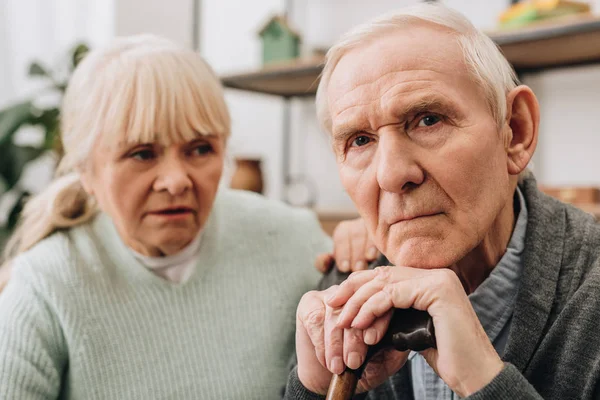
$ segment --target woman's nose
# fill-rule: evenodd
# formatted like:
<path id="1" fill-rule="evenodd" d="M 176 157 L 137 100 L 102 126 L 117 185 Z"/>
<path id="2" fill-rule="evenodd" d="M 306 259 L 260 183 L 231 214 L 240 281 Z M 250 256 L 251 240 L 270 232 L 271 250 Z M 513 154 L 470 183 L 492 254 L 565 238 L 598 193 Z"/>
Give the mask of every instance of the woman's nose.
<path id="1" fill-rule="evenodd" d="M 184 161 L 176 157 L 170 157 L 165 159 L 163 163 L 159 167 L 159 175 L 156 180 L 154 186 L 154 191 L 168 191 L 171 195 L 176 196 L 181 194 L 192 187 L 192 181 L 184 164 Z"/>

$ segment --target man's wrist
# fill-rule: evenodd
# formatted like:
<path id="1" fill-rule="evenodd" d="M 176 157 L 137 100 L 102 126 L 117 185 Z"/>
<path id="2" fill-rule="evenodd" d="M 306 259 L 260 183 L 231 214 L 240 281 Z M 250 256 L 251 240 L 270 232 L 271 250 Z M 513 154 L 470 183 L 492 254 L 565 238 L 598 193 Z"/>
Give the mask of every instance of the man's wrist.
<path id="1" fill-rule="evenodd" d="M 462 398 L 467 397 L 479 391 L 489 384 L 501 372 L 505 365 L 499 357 L 498 359 L 491 362 L 487 366 L 479 368 L 466 379 L 463 379 L 460 383 L 460 388 L 454 391 Z"/>
<path id="2" fill-rule="evenodd" d="M 304 369 L 299 366 L 298 365 L 297 370 L 298 378 L 300 382 L 306 389 L 315 394 L 322 395 L 326 395 L 328 388 L 327 386 L 323 387 L 322 381 L 322 378 L 316 380 L 309 375 L 312 375 L 308 373 Z"/>

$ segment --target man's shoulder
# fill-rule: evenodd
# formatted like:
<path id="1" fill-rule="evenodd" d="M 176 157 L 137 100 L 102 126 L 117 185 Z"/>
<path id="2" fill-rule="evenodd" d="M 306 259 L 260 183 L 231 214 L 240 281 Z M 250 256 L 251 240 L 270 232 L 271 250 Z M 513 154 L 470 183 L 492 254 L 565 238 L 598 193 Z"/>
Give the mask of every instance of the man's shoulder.
<path id="1" fill-rule="evenodd" d="M 582 280 L 591 274 L 600 276 L 600 225 L 593 216 L 573 206 L 567 204 L 563 204 L 565 212 L 565 226 L 564 245 L 563 266 L 571 266 L 576 275 L 581 275 Z"/>

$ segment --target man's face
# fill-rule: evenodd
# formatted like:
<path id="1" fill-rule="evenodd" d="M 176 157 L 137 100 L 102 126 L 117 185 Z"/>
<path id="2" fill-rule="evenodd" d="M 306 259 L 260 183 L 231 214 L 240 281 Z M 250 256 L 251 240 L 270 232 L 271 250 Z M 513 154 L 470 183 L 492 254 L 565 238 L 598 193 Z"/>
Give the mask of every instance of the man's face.
<path id="1" fill-rule="evenodd" d="M 507 155 L 505 142 L 491 113 L 483 91 L 468 72 L 459 46 L 448 31 L 426 24 L 419 24 L 367 43 L 344 55 L 331 76 L 327 94 L 332 122 L 333 143 L 342 182 L 364 220 L 377 246 L 394 264 L 422 268 L 440 268 L 450 266 L 462 259 L 480 243 L 486 235 L 493 235 L 496 219 L 511 197 L 511 182 L 507 167 Z"/>

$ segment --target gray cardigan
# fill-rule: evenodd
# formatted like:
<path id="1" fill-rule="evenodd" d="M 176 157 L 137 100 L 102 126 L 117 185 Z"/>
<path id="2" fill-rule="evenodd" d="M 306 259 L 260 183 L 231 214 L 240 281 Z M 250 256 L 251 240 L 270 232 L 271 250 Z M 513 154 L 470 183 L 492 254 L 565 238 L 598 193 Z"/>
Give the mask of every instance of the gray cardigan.
<path id="1" fill-rule="evenodd" d="M 578 209 L 560 202 L 540 192 L 533 176 L 529 175 L 519 183 L 527 203 L 529 215 L 523 258 L 524 267 L 504 357 L 505 367 L 488 385 L 467 399 L 600 399 L 598 384 L 600 373 L 600 227 L 591 216 Z M 409 368 L 404 367 L 382 385 L 369 393 L 367 399 L 413 399 Z M 293 369 L 290 375 L 285 395 L 285 399 L 323 399 L 305 390 Z"/>

